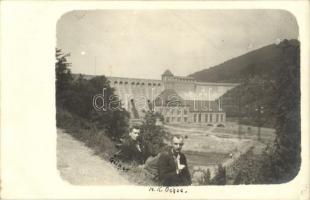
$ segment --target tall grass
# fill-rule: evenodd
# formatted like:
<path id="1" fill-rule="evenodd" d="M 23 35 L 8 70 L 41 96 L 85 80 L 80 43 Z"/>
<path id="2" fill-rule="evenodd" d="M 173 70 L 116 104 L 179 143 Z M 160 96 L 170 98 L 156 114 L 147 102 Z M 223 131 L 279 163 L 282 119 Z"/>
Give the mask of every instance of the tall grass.
<path id="1" fill-rule="evenodd" d="M 97 129 L 95 125 L 78 116 L 74 115 L 67 111 L 62 109 L 58 109 L 56 119 L 57 127 L 63 129 L 75 138 L 82 142 L 87 146 L 94 150 L 95 154 L 107 160 L 117 151 L 115 145 L 107 135 L 105 131 Z"/>

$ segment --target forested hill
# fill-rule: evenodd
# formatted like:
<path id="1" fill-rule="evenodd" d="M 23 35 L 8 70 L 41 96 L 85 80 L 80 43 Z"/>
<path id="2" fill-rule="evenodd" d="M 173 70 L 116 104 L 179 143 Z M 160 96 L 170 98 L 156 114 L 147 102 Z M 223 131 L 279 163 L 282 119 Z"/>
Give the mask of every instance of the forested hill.
<path id="1" fill-rule="evenodd" d="M 268 180 L 266 183 L 284 183 L 293 179 L 298 173 L 300 167 L 301 159 L 300 153 L 301 151 L 301 130 L 300 97 L 301 93 L 300 86 L 300 45 L 298 40 L 284 40 L 278 45 L 273 44 L 256 50 L 228 61 L 217 66 L 192 74 L 193 77 L 201 81 L 228 82 L 237 82 L 241 84 L 229 91 L 220 98 L 223 108 L 226 112 L 228 118 L 234 118 L 242 124 L 248 124 L 260 127 L 273 127 L 276 131 L 276 137 L 274 144 L 269 152 L 271 156 L 253 165 L 253 162 L 249 162 L 248 169 L 252 169 L 257 168 L 257 164 L 263 163 L 264 167 L 261 168 L 254 173 L 242 174 L 240 177 L 248 183 L 250 179 L 254 177 L 257 171 L 264 172 L 258 176 L 259 184 Z M 259 138 L 259 129 L 256 130 Z"/>
<path id="2" fill-rule="evenodd" d="M 190 75 L 196 79 L 201 81 L 212 82 L 241 82 L 252 77 L 259 76 L 265 76 L 272 77 L 276 76 L 283 66 L 284 64 L 284 57 L 283 47 L 288 46 L 295 46 L 295 47 L 299 45 L 299 41 L 295 40 L 283 40 L 279 45 L 273 44 L 269 45 L 253 51 L 238 57 L 234 58 L 223 63 L 194 73 Z"/>
<path id="3" fill-rule="evenodd" d="M 261 122 L 262 126 L 274 127 L 278 118 L 278 112 L 284 104 L 290 103 L 297 110 L 300 102 L 300 91 L 299 80 L 300 74 L 299 67 L 299 41 L 295 40 L 283 40 L 279 45 L 273 44 L 256 50 L 218 65 L 190 75 L 201 81 L 216 82 L 236 82 L 241 84 L 226 93 L 221 99 L 223 107 L 227 114 L 227 117 L 233 117 L 237 118 L 241 117 L 241 121 L 246 124 L 252 124 L 256 125 Z M 256 110 L 262 107 L 261 116 Z M 289 99 L 294 99 L 293 102 L 289 102 Z M 287 110 L 292 109 L 287 107 Z"/>

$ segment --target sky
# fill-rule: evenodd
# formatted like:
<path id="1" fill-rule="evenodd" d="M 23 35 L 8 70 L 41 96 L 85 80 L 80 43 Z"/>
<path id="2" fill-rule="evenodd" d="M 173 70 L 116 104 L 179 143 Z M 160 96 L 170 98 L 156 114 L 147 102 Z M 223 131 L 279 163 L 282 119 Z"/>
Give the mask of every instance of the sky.
<path id="1" fill-rule="evenodd" d="M 176 76 L 186 76 L 190 74 L 222 63 L 228 60 L 267 45 L 276 43 L 284 39 L 298 39 L 298 25 L 293 15 L 286 11 L 280 10 L 90 10 L 86 11 L 73 11 L 65 14 L 57 21 L 57 42 L 56 47 L 62 49 L 63 52 L 72 54 L 68 59 L 72 64 L 71 72 L 86 74 L 136 78 L 161 79 L 161 75 L 167 68 Z"/>

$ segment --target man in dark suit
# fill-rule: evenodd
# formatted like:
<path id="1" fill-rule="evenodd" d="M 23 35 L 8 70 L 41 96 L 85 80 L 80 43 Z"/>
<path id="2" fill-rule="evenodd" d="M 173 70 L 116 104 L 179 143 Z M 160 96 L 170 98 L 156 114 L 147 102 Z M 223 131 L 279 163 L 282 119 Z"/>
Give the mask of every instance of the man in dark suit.
<path id="1" fill-rule="evenodd" d="M 134 126 L 130 128 L 129 136 L 120 148 L 121 150 L 118 156 L 120 160 L 125 161 L 123 162 L 131 163 L 139 165 L 144 164 L 145 161 L 147 157 L 147 153 L 146 148 L 140 141 L 139 134 L 140 136 L 140 129 L 138 126 Z"/>
<path id="2" fill-rule="evenodd" d="M 185 155 L 181 152 L 182 147 L 184 143 L 183 142 L 183 138 L 184 137 L 175 135 L 172 139 L 172 148 L 170 149 L 166 152 L 162 152 L 158 162 L 158 172 L 160 184 L 164 186 L 181 186 L 190 185 L 191 183 L 191 177 L 189 172 Z"/>

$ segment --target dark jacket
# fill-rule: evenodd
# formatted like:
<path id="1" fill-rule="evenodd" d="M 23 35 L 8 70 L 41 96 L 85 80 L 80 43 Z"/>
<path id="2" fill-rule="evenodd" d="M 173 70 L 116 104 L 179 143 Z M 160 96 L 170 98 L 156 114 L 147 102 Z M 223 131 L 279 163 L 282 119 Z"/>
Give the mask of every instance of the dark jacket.
<path id="1" fill-rule="evenodd" d="M 172 151 L 171 149 L 166 152 L 161 153 L 161 155 L 158 162 L 158 172 L 160 184 L 164 186 L 181 186 L 190 185 L 191 183 L 191 179 L 187 164 L 186 158 L 184 154 L 180 152 L 180 163 L 186 166 L 178 175 L 176 172 L 176 164 L 173 155 Z"/>
<path id="2" fill-rule="evenodd" d="M 147 154 L 146 149 L 144 145 L 143 145 L 139 142 L 134 141 L 130 139 L 124 143 L 120 148 L 120 152 L 118 156 L 119 159 L 125 162 L 133 162 L 140 165 L 140 164 L 144 164 L 145 160 L 146 162 Z M 136 145 L 139 144 L 140 148 L 141 151 L 139 151 Z"/>

